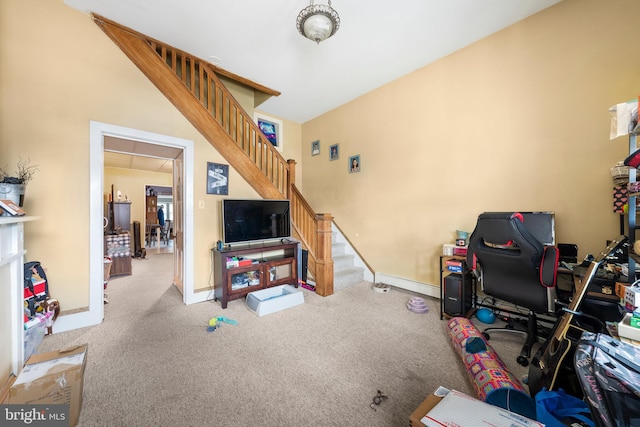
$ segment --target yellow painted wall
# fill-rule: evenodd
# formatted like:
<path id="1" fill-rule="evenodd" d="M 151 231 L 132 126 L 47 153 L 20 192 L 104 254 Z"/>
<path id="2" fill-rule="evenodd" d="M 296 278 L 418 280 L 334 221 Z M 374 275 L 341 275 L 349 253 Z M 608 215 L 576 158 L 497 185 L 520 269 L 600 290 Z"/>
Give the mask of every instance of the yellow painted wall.
<path id="1" fill-rule="evenodd" d="M 186 208 L 194 210 L 195 227 L 194 240 L 194 289 L 207 289 L 209 285 L 210 263 L 210 249 L 219 238 L 219 206 L 222 196 L 206 195 L 206 162 L 227 163 L 176 109 L 94 23 L 88 16 L 63 4 L 62 0 L 3 0 L 0 6 L 0 165 L 13 166 L 20 156 L 29 158 L 39 166 L 39 172 L 28 186 L 25 207 L 29 215 L 38 215 L 41 219 L 26 226 L 25 239 L 28 260 L 40 260 L 46 267 L 52 295 L 60 300 L 64 311 L 87 308 L 89 298 L 89 121 L 96 121 L 191 140 L 195 146 L 194 205 Z M 230 198 L 258 198 L 257 194 L 234 170 L 230 170 Z M 285 132 L 291 133 L 291 142 L 284 154 L 286 158 L 300 159 L 299 143 L 295 142 L 295 134 L 300 135 L 300 125 L 286 121 Z M 253 102 L 248 94 L 235 88 L 231 88 L 245 107 L 250 108 Z M 199 200 L 205 201 L 205 209 L 197 209 Z"/>
<path id="2" fill-rule="evenodd" d="M 565 0 L 552 7 L 306 123 L 302 127 L 304 193 L 316 211 L 332 213 L 340 227 L 377 272 L 426 283 L 438 284 L 438 258 L 444 243 L 454 243 L 456 229 L 473 231 L 477 216 L 484 211 L 555 210 L 557 241 L 579 244 L 580 256 L 600 251 L 608 240 L 619 233 L 619 217 L 612 213 L 612 181 L 609 168 L 628 154 L 628 138 L 609 139 L 609 107 L 640 95 L 640 23 L 640 2 L 633 0 Z M 347 168 L 348 156 L 361 155 L 361 173 L 349 174 Z M 340 161 L 329 161 L 328 147 L 338 142 L 340 149 Z M 320 139 L 322 151 L 319 156 L 310 156 L 310 143 Z"/>

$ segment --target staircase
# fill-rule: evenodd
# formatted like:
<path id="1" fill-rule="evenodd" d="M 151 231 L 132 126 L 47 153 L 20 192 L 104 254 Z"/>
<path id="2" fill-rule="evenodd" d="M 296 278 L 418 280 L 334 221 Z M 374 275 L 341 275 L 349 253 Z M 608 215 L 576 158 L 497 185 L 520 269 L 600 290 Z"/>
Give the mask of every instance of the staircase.
<path id="1" fill-rule="evenodd" d="M 334 264 L 332 257 L 332 216 L 327 213 L 315 213 L 295 185 L 295 161 L 284 159 L 225 86 L 218 74 L 271 96 L 277 93 L 219 68 L 190 54 L 136 32 L 98 15 L 91 14 L 94 21 L 200 133 L 254 189 L 264 199 L 289 199 L 291 204 L 292 235 L 299 240 L 308 252 L 308 269 L 316 280 L 316 294 L 327 296 L 333 294 Z M 336 277 L 350 276 L 344 282 L 353 280 L 345 257 L 345 268 Z"/>
<path id="2" fill-rule="evenodd" d="M 334 265 L 334 291 L 338 291 L 346 288 L 354 284 L 364 281 L 364 268 L 355 266 L 354 261 L 356 256 L 352 254 L 347 254 L 345 249 L 347 245 L 346 242 L 342 241 L 335 231 L 332 235 L 332 254 Z"/>

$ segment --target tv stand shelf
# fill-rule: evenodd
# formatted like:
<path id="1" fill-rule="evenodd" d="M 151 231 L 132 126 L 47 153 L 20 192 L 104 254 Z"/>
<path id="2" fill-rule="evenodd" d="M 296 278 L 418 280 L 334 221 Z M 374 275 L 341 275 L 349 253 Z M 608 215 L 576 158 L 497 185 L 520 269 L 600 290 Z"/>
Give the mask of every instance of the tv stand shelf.
<path id="1" fill-rule="evenodd" d="M 220 301 L 223 309 L 227 308 L 227 302 L 244 297 L 251 292 L 275 286 L 286 284 L 298 287 L 298 273 L 297 264 L 298 242 L 279 243 L 270 243 L 238 246 L 233 248 L 212 249 L 214 268 L 214 301 Z M 249 265 L 229 266 L 228 260 L 234 257 L 252 260 Z"/>

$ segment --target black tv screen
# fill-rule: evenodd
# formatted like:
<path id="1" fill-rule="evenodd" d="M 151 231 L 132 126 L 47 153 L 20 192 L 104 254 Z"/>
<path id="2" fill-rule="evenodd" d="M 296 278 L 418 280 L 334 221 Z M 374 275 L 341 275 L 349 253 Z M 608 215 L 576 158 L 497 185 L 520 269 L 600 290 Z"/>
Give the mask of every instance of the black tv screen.
<path id="1" fill-rule="evenodd" d="M 285 238 L 290 237 L 290 200 L 263 200 L 259 199 L 253 200 L 222 199 L 223 240 L 226 244 Z"/>

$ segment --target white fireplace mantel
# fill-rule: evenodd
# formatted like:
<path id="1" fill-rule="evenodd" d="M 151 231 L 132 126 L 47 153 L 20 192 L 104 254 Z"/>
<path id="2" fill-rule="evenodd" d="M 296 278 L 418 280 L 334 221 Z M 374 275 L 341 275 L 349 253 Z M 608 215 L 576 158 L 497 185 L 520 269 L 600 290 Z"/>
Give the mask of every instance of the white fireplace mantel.
<path id="1" fill-rule="evenodd" d="M 23 269 L 26 251 L 24 247 L 24 223 L 38 219 L 38 217 L 30 216 L 21 216 L 19 217 L 0 217 L 0 342 L 11 344 L 0 346 L 0 387 L 12 375 L 18 375 L 24 364 L 24 333 L 23 312 L 24 308 Z"/>

